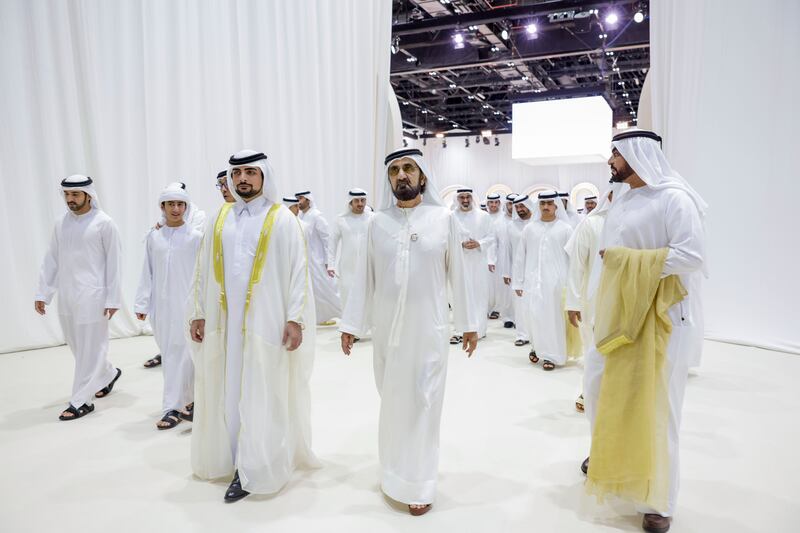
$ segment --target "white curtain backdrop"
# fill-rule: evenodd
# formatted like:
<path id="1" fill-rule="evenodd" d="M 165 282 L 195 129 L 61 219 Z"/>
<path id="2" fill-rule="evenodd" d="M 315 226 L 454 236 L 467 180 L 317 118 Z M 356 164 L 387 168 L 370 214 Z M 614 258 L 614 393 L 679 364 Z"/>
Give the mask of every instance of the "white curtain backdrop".
<path id="1" fill-rule="evenodd" d="M 5 287 L 1 316 L 0 353 L 64 342 L 53 305 L 44 319 L 34 313 L 33 300 L 40 265 L 56 219 L 65 212 L 58 181 L 69 174 L 84 173 L 94 177 L 103 208 L 116 221 L 123 238 L 125 307 L 112 321 L 113 336 L 139 334 L 142 325 L 132 317 L 131 306 L 141 268 L 143 235 L 158 218 L 157 194 L 168 181 L 184 180 L 194 201 L 211 216 L 222 201 L 214 185 L 217 172 L 226 167 L 229 154 L 245 147 L 267 152 L 284 195 L 309 187 L 328 218 L 341 211 L 345 189 L 358 185 L 371 190 L 387 146 L 395 145 L 400 125 L 390 125 L 389 64 L 391 0 L 216 0 L 4 0 L 0 5 L 0 122 L 0 173 L 6 194 L 0 238 L 4 255 L 0 268 Z"/>
<path id="2" fill-rule="evenodd" d="M 711 206 L 707 222 L 708 264 L 710 273 L 705 292 L 706 337 L 716 339 L 800 353 L 799 303 L 800 299 L 800 255 L 797 213 L 800 184 L 797 161 L 800 138 L 797 127 L 800 117 L 797 89 L 800 84 L 800 36 L 795 25 L 800 18 L 800 2 L 793 0 L 765 0 L 756 4 L 718 0 L 659 0 L 651 2 L 651 79 L 653 128 L 664 137 L 664 149 L 673 166 L 702 193 Z"/>
<path id="3" fill-rule="evenodd" d="M 476 194 L 483 196 L 493 186 L 501 184 L 507 185 L 511 191 L 519 193 L 526 192 L 534 186 L 546 185 L 565 191 L 572 191 L 575 186 L 584 183 L 592 183 L 601 191 L 607 189 L 610 176 L 608 166 L 603 163 L 534 166 L 516 161 L 511 158 L 511 135 L 498 135 L 500 145 L 495 147 L 493 137 L 490 144 L 475 143 L 475 137 L 470 137 L 470 147 L 465 147 L 465 137 L 455 137 L 447 139 L 447 148 L 442 148 L 442 139 L 428 139 L 425 145 L 417 139 L 410 145 L 421 149 L 430 163 L 440 189 L 453 185 L 466 185 L 474 188 Z"/>

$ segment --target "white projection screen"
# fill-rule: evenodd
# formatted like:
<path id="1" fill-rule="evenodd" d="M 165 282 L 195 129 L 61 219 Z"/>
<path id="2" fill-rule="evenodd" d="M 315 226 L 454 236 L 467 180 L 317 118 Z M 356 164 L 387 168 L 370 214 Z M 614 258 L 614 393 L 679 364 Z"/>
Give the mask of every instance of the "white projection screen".
<path id="1" fill-rule="evenodd" d="M 602 96 L 513 104 L 512 158 L 531 165 L 555 165 L 575 163 L 591 163 L 604 162 L 610 154 L 610 142 L 612 134 L 612 111 Z"/>

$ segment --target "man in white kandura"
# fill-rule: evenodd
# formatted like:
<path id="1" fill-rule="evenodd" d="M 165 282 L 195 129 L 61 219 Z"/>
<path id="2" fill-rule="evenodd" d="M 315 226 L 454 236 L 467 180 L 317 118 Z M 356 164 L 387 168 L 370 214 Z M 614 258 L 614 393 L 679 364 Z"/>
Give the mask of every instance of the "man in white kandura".
<path id="1" fill-rule="evenodd" d="M 188 219 L 186 220 L 187 224 L 202 233 L 204 229 L 206 221 L 206 214 L 196 205 L 190 202 L 187 206 Z M 146 368 L 152 368 L 162 364 L 162 354 L 160 353 L 148 360 L 142 365 Z M 165 214 L 162 209 L 161 217 L 152 229 L 159 230 L 166 225 L 166 221 Z M 181 188 L 186 191 L 186 185 L 182 182 L 173 182 L 167 186 L 174 188 Z M 150 232 L 147 233 L 149 237 Z"/>
<path id="2" fill-rule="evenodd" d="M 307 244 L 309 252 L 309 270 L 314 290 L 316 317 L 320 325 L 334 325 L 333 319 L 341 316 L 342 311 L 340 298 L 335 281 L 328 273 L 327 256 L 327 248 L 330 237 L 329 226 L 319 209 L 315 206 L 311 191 L 306 190 L 296 193 L 295 197 L 299 200 L 299 218 L 309 226 L 311 237 Z"/>
<path id="3" fill-rule="evenodd" d="M 489 307 L 489 293 L 490 273 L 495 271 L 496 242 L 492 228 L 491 219 L 488 214 L 475 206 L 472 188 L 457 189 L 457 194 L 452 207 L 455 217 L 463 231 L 461 242 L 464 249 L 464 260 L 468 273 L 475 311 L 478 321 L 478 335 L 481 339 L 486 336 Z M 457 344 L 461 342 L 463 332 L 457 330 L 457 334 L 450 338 L 450 344 Z M 493 255 L 492 262 L 488 260 L 490 251 Z"/>
<path id="4" fill-rule="evenodd" d="M 596 348 L 586 356 L 584 391 L 592 429 L 591 453 L 581 469 L 588 468 L 587 491 L 600 497 L 621 496 L 636 503 L 638 511 L 644 514 L 642 526 L 645 531 L 666 533 L 675 511 L 679 480 L 679 432 L 684 395 L 690 363 L 699 355 L 702 343 L 702 315 L 700 286 L 704 268 L 705 246 L 704 218 L 707 206 L 700 196 L 670 165 L 660 148 L 661 138 L 651 131 L 632 129 L 613 137 L 610 164 L 613 182 L 625 184 L 615 193 L 601 234 L 600 253 L 603 261 L 601 278 L 596 298 L 595 335 Z"/>
<path id="5" fill-rule="evenodd" d="M 508 282 L 513 291 L 514 283 L 512 272 L 514 260 L 521 241 L 523 232 L 528 223 L 533 219 L 533 213 L 538 211 L 538 206 L 526 195 L 520 195 L 514 197 L 513 204 L 512 223 L 507 227 L 508 241 L 506 248 L 509 259 L 504 277 Z M 527 315 L 528 311 L 522 298 L 513 293 L 512 304 L 516 333 L 515 346 L 523 346 L 530 343 L 530 321 Z"/>
<path id="6" fill-rule="evenodd" d="M 566 219 L 573 229 L 582 221 L 583 217 L 580 213 L 579 214 L 570 200 L 570 194 L 567 192 L 558 192 L 558 197 L 562 200 L 562 204 L 566 213 Z"/>
<path id="7" fill-rule="evenodd" d="M 599 241 L 606 215 L 614 192 L 610 190 L 603 198 L 602 204 L 598 208 L 596 202 L 591 206 L 590 197 L 585 200 L 589 213 L 574 231 L 565 248 L 570 259 L 567 280 L 566 307 L 571 326 L 579 328 L 584 357 L 594 346 L 594 337 L 593 332 L 594 322 L 595 294 L 597 289 L 602 262 L 599 255 Z M 575 403 L 577 411 L 584 412 L 584 398 L 582 392 Z"/>
<path id="8" fill-rule="evenodd" d="M 157 429 L 164 430 L 173 428 L 183 420 L 193 420 L 194 370 L 185 329 L 186 311 L 202 232 L 188 223 L 191 218 L 191 201 L 185 189 L 173 184 L 162 191 L 159 197 L 159 204 L 164 216 L 165 224 L 159 230 L 150 232 L 146 238 L 143 268 L 134 306 L 135 314 L 139 320 L 145 320 L 149 316 L 156 342 L 163 357 L 163 369 L 164 387 L 162 401 L 162 417 L 157 423 Z"/>
<path id="9" fill-rule="evenodd" d="M 502 276 L 503 268 L 502 262 L 504 258 L 502 252 L 506 229 L 505 224 L 506 218 L 501 207 L 500 193 L 493 193 L 486 196 L 487 212 L 490 218 L 494 241 L 488 252 L 488 261 L 490 266 L 489 283 L 489 319 L 507 318 L 508 308 L 510 302 Z"/>
<path id="10" fill-rule="evenodd" d="M 564 248 L 572 232 L 565 210 L 558 204 L 558 193 L 554 191 L 538 193 L 538 204 L 531 221 L 525 228 L 515 254 L 512 278 L 514 291 L 524 301 L 532 344 L 529 358 L 534 365 L 541 357 L 544 370 L 549 371 L 566 363 L 568 353 L 564 303 L 564 297 L 568 266 L 568 257 Z"/>
<path id="11" fill-rule="evenodd" d="M 63 196 L 69 210 L 55 225 L 50 244 L 42 265 L 35 301 L 35 311 L 41 315 L 58 292 L 58 316 L 66 341 L 75 359 L 72 393 L 68 408 L 61 413 L 60 420 L 74 420 L 94 411 L 93 399 L 108 396 L 122 372 L 112 366 L 108 359 L 108 322 L 121 306 L 121 244 L 118 230 L 111 218 L 102 210 L 91 178 L 83 175 L 73 175 L 61 181 Z"/>
<path id="12" fill-rule="evenodd" d="M 411 515 L 421 515 L 429 510 L 435 497 L 439 454 L 439 432 L 447 366 L 449 317 L 446 286 L 449 281 L 452 290 L 454 323 L 457 330 L 464 331 L 463 347 L 470 356 L 477 345 L 477 319 L 465 267 L 460 228 L 452 211 L 444 207 L 419 149 L 402 149 L 389 154 L 385 160 L 386 173 L 380 183 L 380 208 L 369 224 L 366 255 L 350 294 L 340 328 L 343 353 L 350 355 L 355 337 L 373 327 L 373 356 L 375 379 L 381 399 L 379 437 L 382 491 L 391 498 L 408 505 Z"/>
<path id="13" fill-rule="evenodd" d="M 309 378 L 313 364 L 315 340 L 314 315 L 304 240 L 298 220 L 279 201 L 275 179 L 265 154 L 243 149 L 229 159 L 228 187 L 237 202 L 223 204 L 213 220 L 209 220 L 200 249 L 193 289 L 194 302 L 190 313 L 195 369 L 195 411 L 192 435 L 192 467 L 195 475 L 204 480 L 234 475 L 225 495 L 225 502 L 236 502 L 251 493 L 274 494 L 287 483 L 295 467 L 316 465 L 316 459 L 311 451 Z"/>
<path id="14" fill-rule="evenodd" d="M 348 201 L 346 210 L 336 218 L 333 224 L 327 250 L 327 272 L 330 277 L 338 276 L 340 281 L 339 287 L 343 310 L 346 306 L 347 299 L 352 286 L 355 281 L 357 266 L 363 259 L 366 249 L 366 240 L 368 224 L 374 213 L 367 206 L 367 193 L 363 189 L 355 188 L 348 191 Z"/>
<path id="15" fill-rule="evenodd" d="M 503 296 L 502 300 L 506 302 L 506 312 L 501 312 L 503 320 L 503 328 L 515 328 L 514 304 L 515 296 L 511 284 L 511 278 L 510 278 L 513 260 L 511 247 L 512 233 L 512 225 L 514 221 L 514 200 L 518 195 L 515 193 L 511 193 L 505 196 L 503 204 L 503 214 L 501 236 L 497 242 L 497 261 L 496 270 L 502 280 L 503 287 L 501 289 Z"/>

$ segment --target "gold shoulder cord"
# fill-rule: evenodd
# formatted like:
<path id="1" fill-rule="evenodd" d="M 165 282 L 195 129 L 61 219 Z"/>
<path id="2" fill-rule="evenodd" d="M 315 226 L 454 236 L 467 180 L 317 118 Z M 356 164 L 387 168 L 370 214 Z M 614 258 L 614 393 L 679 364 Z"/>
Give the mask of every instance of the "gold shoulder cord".
<path id="1" fill-rule="evenodd" d="M 225 220 L 233 204 L 229 203 L 225 203 L 221 208 L 216 220 L 214 227 L 213 248 L 213 259 L 215 280 L 221 287 L 219 300 L 223 312 L 227 312 L 227 306 L 225 290 L 223 253 L 221 236 Z"/>
<path id="2" fill-rule="evenodd" d="M 281 204 L 276 203 L 271 207 L 263 224 L 258 243 L 246 296 L 245 306 L 242 330 L 243 334 L 246 330 L 246 326 L 247 314 L 251 299 L 252 290 L 255 284 L 259 283 L 261 279 L 261 275 L 266 259 L 274 221 Z"/>

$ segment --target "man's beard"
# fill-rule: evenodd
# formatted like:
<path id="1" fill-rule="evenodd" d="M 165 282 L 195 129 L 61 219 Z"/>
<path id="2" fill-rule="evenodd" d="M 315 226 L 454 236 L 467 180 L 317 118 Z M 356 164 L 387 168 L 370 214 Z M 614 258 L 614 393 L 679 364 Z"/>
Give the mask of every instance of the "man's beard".
<path id="1" fill-rule="evenodd" d="M 409 201 L 414 199 L 421 194 L 421 185 L 413 186 L 409 183 L 403 182 L 398 182 L 396 188 L 393 188 L 393 193 L 396 198 L 401 201 Z"/>
<path id="2" fill-rule="evenodd" d="M 80 205 L 74 202 L 68 202 L 67 204 L 69 209 L 74 212 L 77 212 L 81 210 L 85 207 L 86 203 L 89 200 L 85 200 L 84 202 L 80 204 Z"/>
<path id="3" fill-rule="evenodd" d="M 462 203 L 461 206 L 461 210 L 466 212 L 471 210 L 471 204 L 466 204 Z"/>
<path id="4" fill-rule="evenodd" d="M 618 183 L 622 183 L 627 179 L 633 174 L 633 170 L 630 166 L 626 164 L 624 168 L 619 169 L 616 173 L 612 172 L 611 182 Z"/>
<path id="5" fill-rule="evenodd" d="M 238 188 L 245 184 L 241 184 L 237 186 L 237 193 L 240 197 L 245 198 L 251 198 L 256 196 L 261 193 L 262 189 L 256 189 L 251 185 L 250 191 L 242 191 Z"/>

